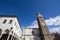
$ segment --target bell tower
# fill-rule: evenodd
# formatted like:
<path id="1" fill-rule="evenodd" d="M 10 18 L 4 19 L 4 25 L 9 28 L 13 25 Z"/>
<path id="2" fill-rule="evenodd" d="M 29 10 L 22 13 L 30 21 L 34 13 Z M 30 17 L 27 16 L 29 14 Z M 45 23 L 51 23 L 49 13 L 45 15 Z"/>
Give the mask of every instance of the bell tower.
<path id="1" fill-rule="evenodd" d="M 41 40 L 52 40 L 52 39 L 47 27 L 42 15 L 38 12 L 37 15 L 37 20 L 39 28 Z"/>

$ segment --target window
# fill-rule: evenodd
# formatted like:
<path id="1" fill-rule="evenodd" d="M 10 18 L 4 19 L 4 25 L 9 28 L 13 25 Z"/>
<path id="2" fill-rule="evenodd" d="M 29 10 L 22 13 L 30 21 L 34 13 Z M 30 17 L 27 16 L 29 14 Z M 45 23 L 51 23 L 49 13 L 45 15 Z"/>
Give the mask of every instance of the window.
<path id="1" fill-rule="evenodd" d="M 8 34 L 9 34 L 9 30 L 7 29 L 4 31 Z"/>
<path id="2" fill-rule="evenodd" d="M 33 37 L 33 40 L 39 40 L 35 37 Z"/>
<path id="3" fill-rule="evenodd" d="M 2 32 L 2 29 L 0 29 L 0 36 Z"/>
<path id="4" fill-rule="evenodd" d="M 12 33 L 13 35 L 13 30 Z"/>
<path id="5" fill-rule="evenodd" d="M 3 23 L 6 23 L 7 20 L 5 19 Z"/>
<path id="6" fill-rule="evenodd" d="M 13 27 L 10 28 L 13 29 Z"/>
<path id="7" fill-rule="evenodd" d="M 11 40 L 12 36 L 13 35 L 10 35 L 9 40 Z"/>
<path id="8" fill-rule="evenodd" d="M 32 31 L 33 36 L 34 35 L 34 31 Z"/>
<path id="9" fill-rule="evenodd" d="M 2 34 L 2 36 L 0 40 L 7 40 L 8 36 L 8 34 Z"/>
<path id="10" fill-rule="evenodd" d="M 13 20 L 10 20 L 9 24 L 11 24 Z"/>

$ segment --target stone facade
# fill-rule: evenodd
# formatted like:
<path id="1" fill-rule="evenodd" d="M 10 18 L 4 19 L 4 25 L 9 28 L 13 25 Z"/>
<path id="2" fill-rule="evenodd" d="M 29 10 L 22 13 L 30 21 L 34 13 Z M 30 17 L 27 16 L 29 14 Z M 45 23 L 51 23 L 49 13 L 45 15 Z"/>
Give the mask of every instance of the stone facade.
<path id="1" fill-rule="evenodd" d="M 39 28 L 40 36 L 41 36 L 41 40 L 53 40 L 50 34 L 46 24 L 44 20 L 42 15 L 38 12 L 37 15 L 37 20 Z"/>
<path id="2" fill-rule="evenodd" d="M 20 40 L 21 34 L 22 36 L 22 31 L 19 24 L 18 20 L 16 16 L 0 16 L 0 40 Z"/>
<path id="3" fill-rule="evenodd" d="M 52 36 L 50 34 L 45 22 L 42 15 L 38 12 L 37 17 L 38 28 L 32 28 L 34 27 L 30 28 L 27 28 L 23 29 L 23 40 L 53 40 Z"/>

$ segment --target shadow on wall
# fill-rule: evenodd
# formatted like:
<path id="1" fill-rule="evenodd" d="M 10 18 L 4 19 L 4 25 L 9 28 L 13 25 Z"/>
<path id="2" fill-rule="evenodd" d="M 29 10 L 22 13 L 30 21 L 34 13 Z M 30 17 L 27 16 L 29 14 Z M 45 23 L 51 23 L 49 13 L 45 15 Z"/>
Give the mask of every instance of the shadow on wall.
<path id="1" fill-rule="evenodd" d="M 33 39 L 36 40 L 40 40 L 40 36 L 39 29 L 33 29 L 32 34 L 34 36 Z"/>
<path id="2" fill-rule="evenodd" d="M 8 34 L 3 34 L 0 39 L 1 40 L 7 40 L 8 36 Z"/>

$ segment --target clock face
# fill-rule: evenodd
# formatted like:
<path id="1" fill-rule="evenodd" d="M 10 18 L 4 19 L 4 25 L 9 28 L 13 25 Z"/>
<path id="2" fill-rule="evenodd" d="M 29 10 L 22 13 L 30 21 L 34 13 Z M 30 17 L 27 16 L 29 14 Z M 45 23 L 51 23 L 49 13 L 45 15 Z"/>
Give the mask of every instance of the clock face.
<path id="1" fill-rule="evenodd" d="M 43 26 L 45 26 L 45 23 L 42 23 Z"/>

